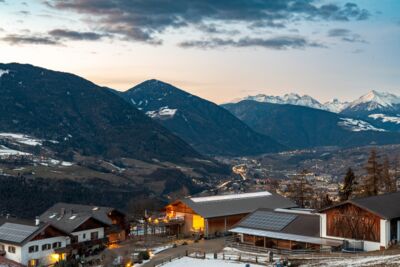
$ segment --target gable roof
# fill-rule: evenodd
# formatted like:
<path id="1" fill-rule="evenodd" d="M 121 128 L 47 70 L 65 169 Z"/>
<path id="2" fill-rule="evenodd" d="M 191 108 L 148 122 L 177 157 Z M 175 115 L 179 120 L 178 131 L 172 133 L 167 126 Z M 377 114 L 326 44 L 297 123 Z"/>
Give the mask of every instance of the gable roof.
<path id="1" fill-rule="evenodd" d="M 13 218 L 0 218 L 0 241 L 6 243 L 13 244 L 21 246 L 32 240 L 34 238 L 39 234 L 43 232 L 47 227 L 53 227 L 62 232 L 67 236 L 69 235 L 56 227 L 52 226 L 48 223 L 39 223 L 39 225 L 35 225 L 35 222 L 31 221 Z"/>
<path id="2" fill-rule="evenodd" d="M 50 208 L 46 211 L 39 217 L 41 221 L 49 223 L 62 230 L 68 233 L 71 233 L 84 223 L 90 219 L 94 220 L 105 227 L 110 226 L 112 223 L 111 219 L 107 216 L 108 212 L 113 209 L 103 207 L 100 213 L 93 213 L 95 211 L 101 210 L 94 207 L 90 206 L 62 203 L 57 203 Z"/>
<path id="3" fill-rule="evenodd" d="M 206 197 L 198 197 L 186 198 L 179 201 L 187 205 L 196 213 L 205 218 L 219 217 L 233 215 L 250 213 L 259 208 L 267 208 L 271 209 L 282 208 L 289 208 L 296 207 L 296 204 L 295 204 L 286 198 L 277 194 L 266 191 L 262 191 L 262 192 L 221 195 Z"/>
<path id="4" fill-rule="evenodd" d="M 43 214 L 39 217 L 45 221 L 48 221 L 44 219 L 56 214 L 56 217 L 62 213 L 66 214 L 70 213 L 71 214 L 78 214 L 81 216 L 89 215 L 94 218 L 103 223 L 108 225 L 112 225 L 112 220 L 108 215 L 112 212 L 117 212 L 121 214 L 125 214 L 124 213 L 114 208 L 101 206 L 90 205 L 74 204 L 60 202 L 55 204 L 43 213 Z"/>
<path id="5" fill-rule="evenodd" d="M 245 217 L 233 227 L 239 227 L 257 230 L 261 230 L 284 233 L 316 237 L 320 237 L 320 216 L 316 214 L 291 211 L 283 212 L 285 211 L 277 211 L 266 209 L 258 209 Z"/>
<path id="6" fill-rule="evenodd" d="M 290 240 L 299 242 L 317 244 L 331 246 L 341 246 L 343 241 L 324 238 L 320 237 L 320 217 L 318 214 L 306 213 L 294 210 L 285 212 L 281 210 L 277 211 L 265 209 L 259 209 L 245 217 L 240 221 L 229 231 L 235 233 L 266 237 L 275 239 Z"/>
<path id="7" fill-rule="evenodd" d="M 389 193 L 375 196 L 353 199 L 349 200 L 327 208 L 320 210 L 320 213 L 342 205 L 347 204 L 352 204 L 368 211 L 375 214 L 384 219 L 391 219 L 400 217 L 400 192 L 393 193 Z"/>

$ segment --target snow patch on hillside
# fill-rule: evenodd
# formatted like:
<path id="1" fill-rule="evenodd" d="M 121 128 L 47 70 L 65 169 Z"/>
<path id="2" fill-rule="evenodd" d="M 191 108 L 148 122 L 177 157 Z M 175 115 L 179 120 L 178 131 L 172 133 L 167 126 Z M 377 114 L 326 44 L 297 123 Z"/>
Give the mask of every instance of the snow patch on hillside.
<path id="1" fill-rule="evenodd" d="M 338 125 L 347 130 L 354 131 L 352 132 L 369 131 L 376 131 L 383 132 L 387 130 L 377 128 L 367 122 L 360 120 L 348 118 L 340 118 L 341 121 L 338 122 Z"/>
<path id="2" fill-rule="evenodd" d="M 43 140 L 37 139 L 24 134 L 14 133 L 0 133 L 0 139 L 2 138 L 10 140 L 18 143 L 27 145 L 31 146 L 42 145 Z"/>
<path id="3" fill-rule="evenodd" d="M 8 74 L 9 74 L 9 70 L 0 69 L 0 79 L 3 75 Z"/>
<path id="4" fill-rule="evenodd" d="M 5 146 L 1 145 L 0 146 L 0 158 L 2 158 L 12 156 L 27 156 L 32 154 L 28 153 L 12 149 L 11 149 Z"/>
<path id="5" fill-rule="evenodd" d="M 167 106 L 163 107 L 162 107 L 157 110 L 153 111 L 148 111 L 147 110 L 146 115 L 152 118 L 167 119 L 173 118 L 178 110 L 176 109 L 171 109 Z"/>
<path id="6" fill-rule="evenodd" d="M 400 124 L 400 116 L 388 116 L 384 114 L 372 114 L 367 117 L 369 117 L 376 120 L 380 120 L 385 123 L 389 122 L 390 123 Z"/>

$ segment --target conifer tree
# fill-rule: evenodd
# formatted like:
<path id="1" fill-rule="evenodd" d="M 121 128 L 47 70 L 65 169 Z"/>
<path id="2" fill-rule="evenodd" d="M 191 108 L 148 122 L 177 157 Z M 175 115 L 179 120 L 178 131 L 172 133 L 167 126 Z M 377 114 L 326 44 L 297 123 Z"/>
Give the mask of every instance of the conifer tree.
<path id="1" fill-rule="evenodd" d="M 356 178 L 356 177 L 352 169 L 350 168 L 348 168 L 346 175 L 343 182 L 343 186 L 339 191 L 339 195 L 340 201 L 345 201 L 351 198 L 352 195 L 355 190 L 355 186 L 357 185 Z"/>

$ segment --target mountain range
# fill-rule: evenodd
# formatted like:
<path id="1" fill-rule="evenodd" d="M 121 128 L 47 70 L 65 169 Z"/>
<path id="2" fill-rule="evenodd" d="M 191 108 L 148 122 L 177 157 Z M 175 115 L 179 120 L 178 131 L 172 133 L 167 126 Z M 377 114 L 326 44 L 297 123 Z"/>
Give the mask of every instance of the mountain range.
<path id="1" fill-rule="evenodd" d="M 293 149 L 299 149 L 326 146 L 350 147 L 377 144 L 391 144 L 400 142 L 400 134 L 396 132 L 390 132 L 386 130 L 359 119 L 323 110 L 301 106 L 285 104 L 276 104 L 247 100 L 237 103 L 225 104 L 224 107 L 256 131 L 270 136 L 279 142 Z"/>
<path id="2" fill-rule="evenodd" d="M 249 96 L 242 98 L 235 99 L 230 103 L 237 103 L 244 100 L 251 100 L 259 102 L 278 104 L 288 104 L 300 106 L 304 106 L 312 108 L 330 111 L 336 113 L 359 115 L 366 113 L 370 114 L 377 111 L 398 111 L 400 108 L 400 97 L 390 93 L 371 90 L 371 91 L 355 100 L 350 102 L 342 102 L 336 99 L 323 103 L 308 95 L 301 95 L 294 93 L 286 94 L 282 96 L 272 96 L 263 94 L 259 94 L 254 96 Z"/>
<path id="3" fill-rule="evenodd" d="M 124 92 L 119 93 L 125 100 L 165 127 L 188 143 L 198 151 L 208 155 L 216 155 L 235 156 L 260 154 L 268 152 L 275 152 L 283 149 L 284 147 L 269 137 L 254 131 L 247 125 L 223 108 L 209 101 L 188 93 L 169 84 L 156 80 L 148 80 Z"/>
<path id="4" fill-rule="evenodd" d="M 286 104 L 308 107 L 316 109 L 329 111 L 335 113 L 365 121 L 379 128 L 393 132 L 400 132 L 400 96 L 391 93 L 372 90 L 371 91 L 355 100 L 350 102 L 342 102 L 337 99 L 323 103 L 307 95 L 301 96 L 293 93 L 282 96 L 270 96 L 262 94 L 254 96 L 248 96 L 241 99 L 235 99 L 230 103 L 237 103 L 244 100 L 250 100 L 263 103 Z"/>

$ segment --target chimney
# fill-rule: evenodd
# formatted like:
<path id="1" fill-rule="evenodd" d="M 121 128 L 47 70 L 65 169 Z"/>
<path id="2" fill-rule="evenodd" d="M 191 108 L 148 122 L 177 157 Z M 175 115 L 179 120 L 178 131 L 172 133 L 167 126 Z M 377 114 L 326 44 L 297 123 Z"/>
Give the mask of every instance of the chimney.
<path id="1" fill-rule="evenodd" d="M 35 220 L 35 224 L 37 227 L 40 223 L 40 221 L 39 217 L 36 217 Z"/>

